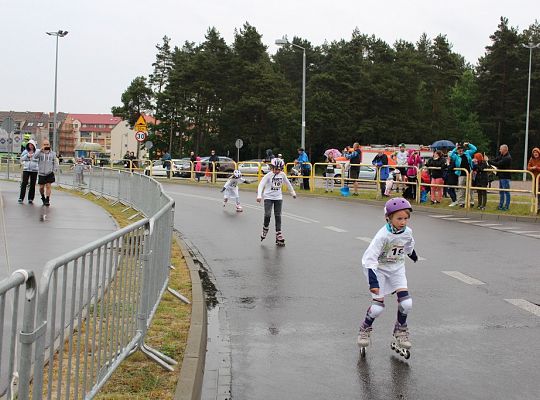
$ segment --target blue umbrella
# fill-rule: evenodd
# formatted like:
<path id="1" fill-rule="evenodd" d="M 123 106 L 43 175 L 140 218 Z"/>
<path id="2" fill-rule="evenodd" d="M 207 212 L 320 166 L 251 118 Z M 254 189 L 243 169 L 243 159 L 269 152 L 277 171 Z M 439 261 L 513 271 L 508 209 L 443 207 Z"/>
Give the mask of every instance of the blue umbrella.
<path id="1" fill-rule="evenodd" d="M 448 140 L 440 140 L 436 141 L 430 146 L 431 148 L 437 150 L 435 149 L 450 148 L 454 148 L 455 146 L 456 145 L 452 142 Z"/>

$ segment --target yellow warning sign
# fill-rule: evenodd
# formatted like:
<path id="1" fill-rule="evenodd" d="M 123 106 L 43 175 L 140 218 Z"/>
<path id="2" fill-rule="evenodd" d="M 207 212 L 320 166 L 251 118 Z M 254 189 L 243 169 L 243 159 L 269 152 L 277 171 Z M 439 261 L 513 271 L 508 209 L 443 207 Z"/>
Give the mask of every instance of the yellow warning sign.
<path id="1" fill-rule="evenodd" d="M 147 125 L 145 120 L 142 115 L 138 118 L 138 119 L 134 127 L 134 130 L 138 132 L 147 132 Z"/>

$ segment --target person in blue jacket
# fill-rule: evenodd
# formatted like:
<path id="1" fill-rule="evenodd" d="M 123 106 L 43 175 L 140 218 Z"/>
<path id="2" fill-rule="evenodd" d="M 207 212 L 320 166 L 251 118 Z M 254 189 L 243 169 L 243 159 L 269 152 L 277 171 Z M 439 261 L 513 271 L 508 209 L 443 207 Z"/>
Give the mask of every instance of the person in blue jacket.
<path id="1" fill-rule="evenodd" d="M 303 190 L 310 190 L 310 185 L 311 165 L 308 156 L 303 148 L 298 148 L 298 156 L 296 162 L 300 165 L 301 169 L 302 176 L 304 176 L 303 181 Z"/>
<path id="2" fill-rule="evenodd" d="M 468 174 L 458 168 L 467 170 L 470 174 L 473 166 L 472 158 L 478 148 L 471 143 L 465 142 L 462 144 L 457 143 L 455 148 L 449 153 L 449 158 L 454 161 L 455 167 L 454 173 L 458 176 L 458 182 L 457 197 L 456 201 L 450 204 L 451 207 L 456 206 L 464 207 L 466 202 L 465 195 L 465 189 L 467 182 L 467 178 Z"/>
<path id="3" fill-rule="evenodd" d="M 381 193 L 384 198 L 385 195 L 386 181 L 389 175 L 388 158 L 386 154 L 384 153 L 384 149 L 380 148 L 377 154 L 372 161 L 372 165 L 376 166 L 376 167 L 380 168 L 379 178 L 380 182 L 380 187 Z"/>

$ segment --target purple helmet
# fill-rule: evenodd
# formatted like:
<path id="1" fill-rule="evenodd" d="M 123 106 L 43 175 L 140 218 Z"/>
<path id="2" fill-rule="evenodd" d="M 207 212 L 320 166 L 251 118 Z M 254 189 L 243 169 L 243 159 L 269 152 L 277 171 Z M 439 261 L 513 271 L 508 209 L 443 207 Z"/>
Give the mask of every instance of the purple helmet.
<path id="1" fill-rule="evenodd" d="M 384 208 L 385 216 L 386 217 L 398 211 L 407 209 L 411 211 L 412 212 L 413 210 L 411 205 L 408 200 L 404 198 L 398 197 L 391 199 L 387 201 Z"/>

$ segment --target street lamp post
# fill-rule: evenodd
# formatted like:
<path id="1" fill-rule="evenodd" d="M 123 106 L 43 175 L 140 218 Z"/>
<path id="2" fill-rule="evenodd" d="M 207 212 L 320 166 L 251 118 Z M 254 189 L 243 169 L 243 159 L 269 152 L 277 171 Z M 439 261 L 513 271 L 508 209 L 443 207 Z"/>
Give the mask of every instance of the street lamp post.
<path id="1" fill-rule="evenodd" d="M 58 60 L 58 39 L 61 37 L 65 37 L 68 33 L 68 31 L 59 30 L 56 32 L 46 32 L 47 35 L 56 37 L 56 41 L 55 64 L 55 70 L 54 93 L 54 104 L 53 127 L 53 150 L 59 153 L 58 146 L 57 120 L 57 82 Z"/>
<path id="2" fill-rule="evenodd" d="M 531 42 L 528 44 L 522 44 L 522 46 L 529 49 L 530 51 L 529 64 L 528 85 L 527 105 L 526 118 L 525 145 L 524 143 L 524 157 L 523 170 L 527 170 L 528 145 L 529 125 L 529 119 L 530 97 L 531 76 L 532 56 L 532 49 L 540 47 L 540 43 L 535 44 Z M 523 181 L 526 181 L 526 172 L 523 175 Z"/>
<path id="3" fill-rule="evenodd" d="M 306 125 L 305 114 L 305 104 L 306 72 L 306 49 L 303 47 L 293 43 L 289 42 L 285 37 L 281 39 L 276 39 L 275 44 L 279 46 L 283 46 L 288 44 L 298 48 L 303 51 L 303 64 L 302 87 L 302 115 L 301 136 L 301 148 L 305 149 L 305 129 Z"/>

